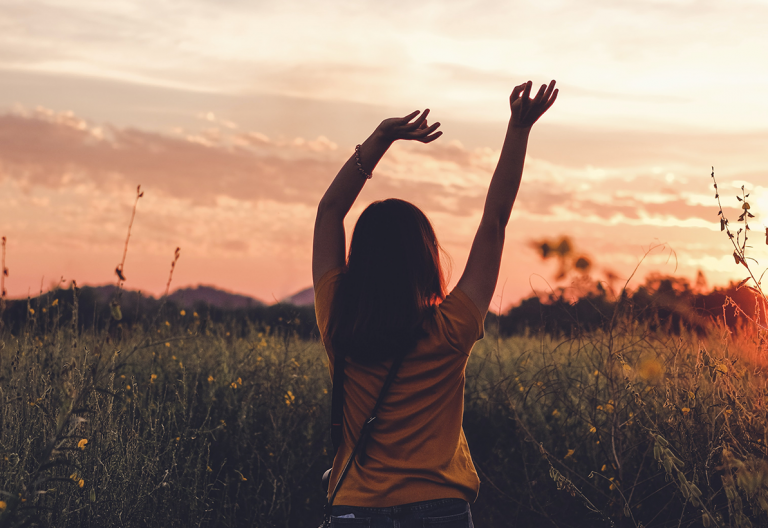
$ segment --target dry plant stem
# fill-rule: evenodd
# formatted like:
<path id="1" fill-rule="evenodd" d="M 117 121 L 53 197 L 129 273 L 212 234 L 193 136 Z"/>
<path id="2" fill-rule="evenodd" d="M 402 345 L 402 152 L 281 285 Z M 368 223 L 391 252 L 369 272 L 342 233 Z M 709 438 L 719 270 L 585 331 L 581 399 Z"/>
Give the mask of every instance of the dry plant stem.
<path id="1" fill-rule="evenodd" d="M 125 277 L 123 273 L 125 260 L 126 259 L 129 241 L 131 234 L 132 225 L 134 221 L 138 202 L 144 193 L 140 189 L 140 184 L 137 187 L 137 192 L 134 204 L 132 210 L 131 218 L 129 223 L 127 235 L 124 246 L 124 252 L 120 264 L 117 266 L 115 271 L 118 276 L 118 289 L 121 286 L 123 281 L 125 281 Z"/>
<path id="2" fill-rule="evenodd" d="M 742 186 L 742 197 L 737 197 L 738 200 L 743 203 L 744 211 L 739 220 L 744 222 L 744 227 L 739 229 L 735 236 L 730 230 L 728 220 L 724 214 L 719 194 L 718 186 L 715 177 L 713 166 L 711 175 L 716 192 L 715 197 L 718 204 L 721 227 L 721 231 L 725 230 L 734 248 L 734 256 L 737 263 L 741 263 L 747 270 L 749 277 L 739 284 L 739 288 L 751 279 L 755 286 L 749 289 L 763 300 L 763 305 L 768 304 L 768 299 L 762 289 L 760 280 L 756 278 L 746 259 L 756 260 L 746 256 L 746 244 L 749 230 L 748 219 L 753 216 L 749 211 L 746 199 L 749 195 L 745 193 L 744 186 Z M 729 298 L 730 302 L 734 308 L 750 319 L 755 325 L 764 330 L 768 330 L 768 327 L 759 322 L 759 317 L 755 321 L 741 310 L 739 306 Z M 740 244 L 739 242 L 742 229 L 744 233 L 744 237 Z"/>
<path id="3" fill-rule="evenodd" d="M 174 270 L 177 262 L 180 256 L 180 249 L 181 248 L 177 247 L 174 254 L 174 258 L 171 264 L 171 267 L 168 279 L 164 296 L 166 297 L 168 296 Z"/>
<path id="4" fill-rule="evenodd" d="M 5 277 L 8 276 L 8 270 L 5 265 L 6 249 L 6 238 L 4 235 L 2 238 L 2 259 L 0 267 L 0 328 L 2 328 L 2 317 L 5 309 L 6 297 L 7 293 L 5 289 Z"/>

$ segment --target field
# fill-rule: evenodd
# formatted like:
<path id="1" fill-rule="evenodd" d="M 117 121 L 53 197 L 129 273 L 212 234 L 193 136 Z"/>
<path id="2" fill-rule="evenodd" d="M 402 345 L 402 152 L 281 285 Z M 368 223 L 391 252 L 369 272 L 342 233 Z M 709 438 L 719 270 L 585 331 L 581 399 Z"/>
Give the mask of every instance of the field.
<path id="1" fill-rule="evenodd" d="M 284 320 L 275 327 L 242 319 L 215 321 L 201 312 L 160 305 L 152 317 L 131 323 L 112 321 L 86 328 L 79 320 L 75 288 L 43 295 L 26 306 L 23 326 L 0 329 L 0 525 L 96 527 L 139 526 L 303 526 L 319 524 L 323 495 L 318 481 L 331 462 L 328 428 L 330 382 L 321 343 L 296 335 L 296 321 Z M 762 358 L 765 349 L 761 334 L 747 326 L 735 329 L 713 323 L 708 333 L 688 332 L 681 326 L 637 322 L 629 304 L 604 327 L 562 338 L 533 333 L 501 339 L 489 317 L 485 339 L 475 346 L 467 371 L 464 428 L 482 484 L 473 514 L 477 526 L 723 526 L 768 526 L 768 389 Z"/>

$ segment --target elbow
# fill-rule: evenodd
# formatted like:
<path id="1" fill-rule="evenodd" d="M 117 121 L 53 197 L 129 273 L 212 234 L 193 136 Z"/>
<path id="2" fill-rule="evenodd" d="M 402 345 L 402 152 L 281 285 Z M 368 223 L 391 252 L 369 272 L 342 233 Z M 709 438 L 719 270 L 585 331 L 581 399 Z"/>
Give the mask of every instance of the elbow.
<path id="1" fill-rule="evenodd" d="M 333 215 L 340 215 L 343 221 L 344 215 L 340 213 L 341 209 L 335 204 L 331 201 L 324 198 L 318 203 L 316 218 L 318 219 L 326 217 L 330 217 Z"/>
<path id="2" fill-rule="evenodd" d="M 509 220 L 509 214 L 497 213 L 499 214 L 485 214 L 481 220 L 481 227 L 484 231 L 497 233 L 499 236 L 503 237 L 507 225 Z"/>
<path id="3" fill-rule="evenodd" d="M 502 242 L 505 237 L 505 229 L 509 218 L 500 217 L 483 218 L 480 223 L 479 232 L 482 232 L 486 238 Z"/>

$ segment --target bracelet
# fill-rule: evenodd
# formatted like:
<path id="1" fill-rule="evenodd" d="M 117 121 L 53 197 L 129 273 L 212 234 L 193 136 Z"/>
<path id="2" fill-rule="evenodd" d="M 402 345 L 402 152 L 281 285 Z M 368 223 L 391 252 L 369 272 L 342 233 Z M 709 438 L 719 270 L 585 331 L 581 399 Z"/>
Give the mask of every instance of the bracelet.
<path id="1" fill-rule="evenodd" d="M 366 176 L 367 180 L 372 178 L 372 173 L 366 171 L 362 166 L 360 155 L 360 150 L 361 146 L 359 143 L 355 148 L 355 158 L 357 167 L 359 171 L 362 175 Z"/>

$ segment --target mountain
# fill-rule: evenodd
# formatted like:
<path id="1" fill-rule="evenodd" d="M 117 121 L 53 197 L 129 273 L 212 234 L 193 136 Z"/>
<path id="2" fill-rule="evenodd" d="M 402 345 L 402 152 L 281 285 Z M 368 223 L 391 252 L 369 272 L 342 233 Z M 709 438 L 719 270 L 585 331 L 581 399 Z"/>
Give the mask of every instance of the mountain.
<path id="1" fill-rule="evenodd" d="M 181 306 L 191 307 L 198 303 L 205 303 L 223 309 L 251 308 L 255 307 L 266 306 L 264 302 L 254 298 L 221 290 L 211 286 L 199 285 L 196 287 L 179 289 L 168 296 L 168 300 L 172 301 Z"/>
<path id="2" fill-rule="evenodd" d="M 290 296 L 283 299 L 280 303 L 291 304 L 297 306 L 314 306 L 314 288 L 310 286 Z"/>

